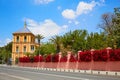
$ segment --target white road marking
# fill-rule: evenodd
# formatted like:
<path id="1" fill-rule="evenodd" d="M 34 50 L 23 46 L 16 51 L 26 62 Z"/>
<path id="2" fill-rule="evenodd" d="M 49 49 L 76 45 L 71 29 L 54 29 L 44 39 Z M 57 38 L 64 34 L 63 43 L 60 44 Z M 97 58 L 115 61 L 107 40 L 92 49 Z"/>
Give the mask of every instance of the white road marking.
<path id="1" fill-rule="evenodd" d="M 52 74 L 44 73 L 39 73 L 41 72 L 37 73 L 39 72 L 26 71 L 18 70 L 9 69 L 7 70 L 18 71 L 30 73 L 38 74 L 50 76 L 58 77 L 71 79 L 84 80 L 91 80 L 93 79 L 84 78 L 74 77 L 61 75 Z M 24 78 L 24 80 L 25 80 L 25 79 Z"/>
<path id="2" fill-rule="evenodd" d="M 30 79 L 18 76 L 12 75 L 5 73 L 0 73 L 2 75 L 3 75 L 15 78 L 22 80 L 32 80 Z"/>

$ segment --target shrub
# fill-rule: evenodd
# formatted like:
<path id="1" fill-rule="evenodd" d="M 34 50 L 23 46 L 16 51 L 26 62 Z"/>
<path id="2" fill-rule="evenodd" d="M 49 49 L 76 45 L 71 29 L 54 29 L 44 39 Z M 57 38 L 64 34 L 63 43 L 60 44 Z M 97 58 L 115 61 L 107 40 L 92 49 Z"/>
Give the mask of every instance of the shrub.
<path id="1" fill-rule="evenodd" d="M 52 60 L 52 56 L 51 55 L 47 55 L 45 59 L 46 62 L 51 62 Z"/>
<path id="2" fill-rule="evenodd" d="M 101 54 L 99 50 L 95 50 L 97 51 L 94 51 L 92 57 L 93 55 L 93 60 L 96 61 L 101 61 Z"/>
<path id="3" fill-rule="evenodd" d="M 108 56 L 107 51 L 105 48 L 104 50 L 100 50 L 101 54 L 101 61 L 107 61 L 108 60 Z"/>
<path id="4" fill-rule="evenodd" d="M 19 60 L 19 62 L 30 62 L 30 58 L 28 57 L 20 57 Z"/>
<path id="5" fill-rule="evenodd" d="M 113 61 L 120 61 L 120 49 L 116 49 L 116 50 L 113 51 L 115 52 L 110 52 L 110 60 Z"/>
<path id="6" fill-rule="evenodd" d="M 70 58 L 70 62 L 76 62 L 77 61 L 73 55 L 71 54 Z"/>
<path id="7" fill-rule="evenodd" d="M 108 60 L 108 56 L 107 51 L 106 49 L 102 50 L 97 50 L 93 52 L 93 60 L 96 61 L 107 61 Z"/>
<path id="8" fill-rule="evenodd" d="M 67 58 L 68 57 L 65 56 L 61 57 L 60 62 L 67 62 Z"/>
<path id="9" fill-rule="evenodd" d="M 84 51 L 86 52 L 81 52 L 80 55 L 80 60 L 82 61 L 86 61 L 87 62 L 91 61 L 91 52 L 89 51 Z"/>
<path id="10" fill-rule="evenodd" d="M 34 62 L 42 62 L 43 61 L 43 57 L 41 56 L 35 56 L 34 58 Z"/>
<path id="11" fill-rule="evenodd" d="M 58 62 L 59 60 L 59 55 L 57 54 L 55 55 L 53 55 L 52 58 L 52 62 Z"/>

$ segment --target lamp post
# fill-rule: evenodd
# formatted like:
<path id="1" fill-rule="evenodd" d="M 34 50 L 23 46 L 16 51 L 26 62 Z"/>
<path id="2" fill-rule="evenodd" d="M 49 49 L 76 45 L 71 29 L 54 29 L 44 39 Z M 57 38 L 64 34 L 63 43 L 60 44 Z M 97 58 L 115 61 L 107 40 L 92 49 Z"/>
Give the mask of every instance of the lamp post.
<path id="1" fill-rule="evenodd" d="M 39 48 L 40 50 L 40 44 L 40 40 L 44 38 L 42 35 L 38 34 L 36 37 L 38 40 Z M 41 50 L 37 51 L 39 52 L 39 55 L 40 56 L 40 51 Z M 38 61 L 38 66 L 39 68 L 39 63 Z M 39 62 L 40 61 L 40 57 L 39 57 Z"/>
<path id="2" fill-rule="evenodd" d="M 73 47 L 74 39 L 72 39 L 72 45 L 71 48 L 73 52 Z"/>
<path id="3" fill-rule="evenodd" d="M 40 58 L 40 39 L 38 39 L 39 48 L 38 53 L 39 57 L 38 60 L 39 58 L 38 62 L 38 66 L 39 68 Z"/>

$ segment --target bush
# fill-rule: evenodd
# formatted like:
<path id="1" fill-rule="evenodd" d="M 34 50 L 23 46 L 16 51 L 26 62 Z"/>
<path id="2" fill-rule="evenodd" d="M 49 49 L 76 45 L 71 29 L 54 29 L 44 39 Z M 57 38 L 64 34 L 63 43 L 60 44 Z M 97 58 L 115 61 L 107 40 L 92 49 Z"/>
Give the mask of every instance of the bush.
<path id="1" fill-rule="evenodd" d="M 35 56 L 34 58 L 34 62 L 42 62 L 43 61 L 43 57 L 41 56 Z"/>
<path id="2" fill-rule="evenodd" d="M 120 49 L 115 49 L 117 50 L 110 50 L 110 61 L 120 61 Z"/>
<path id="3" fill-rule="evenodd" d="M 20 57 L 19 60 L 19 62 L 30 62 L 30 58 L 28 57 Z"/>
<path id="4" fill-rule="evenodd" d="M 108 59 L 107 50 L 105 49 L 103 50 L 97 50 L 93 52 L 93 60 L 96 61 L 107 61 Z"/>
<path id="5" fill-rule="evenodd" d="M 65 56 L 61 57 L 60 62 L 67 62 L 67 58 L 68 57 Z"/>
<path id="6" fill-rule="evenodd" d="M 99 50 L 93 51 L 93 54 L 91 54 L 91 51 L 80 52 L 78 56 L 77 57 L 76 59 L 74 55 L 72 55 L 70 56 L 70 60 L 68 61 L 72 62 L 76 62 L 77 60 L 82 61 L 88 62 L 91 61 L 92 57 L 94 61 L 108 61 L 108 57 L 110 61 L 120 61 L 120 49 L 116 49 L 114 50 L 110 49 L 109 51 L 109 55 L 107 52 L 107 49 L 102 49 L 104 50 Z M 41 56 L 37 56 L 25 57 L 20 57 L 18 61 L 18 59 L 16 59 L 16 62 L 20 61 L 18 62 L 25 62 L 23 63 L 28 62 L 40 62 L 38 61 L 43 62 L 41 61 L 50 62 L 58 62 L 59 60 L 59 54 L 55 54 L 57 55 L 48 55 L 45 57 Z M 63 56 L 62 58 L 61 56 L 60 62 L 67 62 L 67 56 Z M 79 55 L 79 59 L 77 59 L 78 57 Z"/>
<path id="7" fill-rule="evenodd" d="M 107 51 L 105 48 L 104 50 L 100 50 L 101 54 L 101 61 L 107 61 L 108 60 L 108 56 Z"/>
<path id="8" fill-rule="evenodd" d="M 57 54 L 55 55 L 53 55 L 52 58 L 52 62 L 58 62 L 59 60 L 59 55 Z"/>
<path id="9" fill-rule="evenodd" d="M 101 61 L 101 54 L 99 50 L 97 50 L 93 52 L 93 60 L 96 61 Z"/>
<path id="10" fill-rule="evenodd" d="M 52 56 L 51 55 L 47 55 L 45 59 L 46 62 L 51 62 L 52 60 Z"/>
<path id="11" fill-rule="evenodd" d="M 87 62 L 91 61 L 91 52 L 89 51 L 84 51 L 86 52 L 81 52 L 80 55 L 80 60 L 82 61 L 86 61 Z"/>
<path id="12" fill-rule="evenodd" d="M 120 61 L 120 49 L 117 49 L 115 53 L 116 57 L 116 61 Z"/>
<path id="13" fill-rule="evenodd" d="M 70 62 L 76 62 L 77 61 L 73 55 L 71 54 L 70 58 Z"/>

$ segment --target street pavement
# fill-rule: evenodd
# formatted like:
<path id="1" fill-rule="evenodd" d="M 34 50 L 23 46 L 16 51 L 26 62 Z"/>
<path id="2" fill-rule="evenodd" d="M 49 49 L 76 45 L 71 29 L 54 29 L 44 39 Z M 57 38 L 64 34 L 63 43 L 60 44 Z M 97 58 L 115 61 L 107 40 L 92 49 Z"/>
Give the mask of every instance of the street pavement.
<path id="1" fill-rule="evenodd" d="M 72 72 L 63 72 L 55 71 L 41 70 L 29 68 L 14 67 L 6 66 L 0 66 L 0 80 L 120 80 L 120 77 L 116 76 L 98 75 L 88 74 L 84 74 Z"/>

